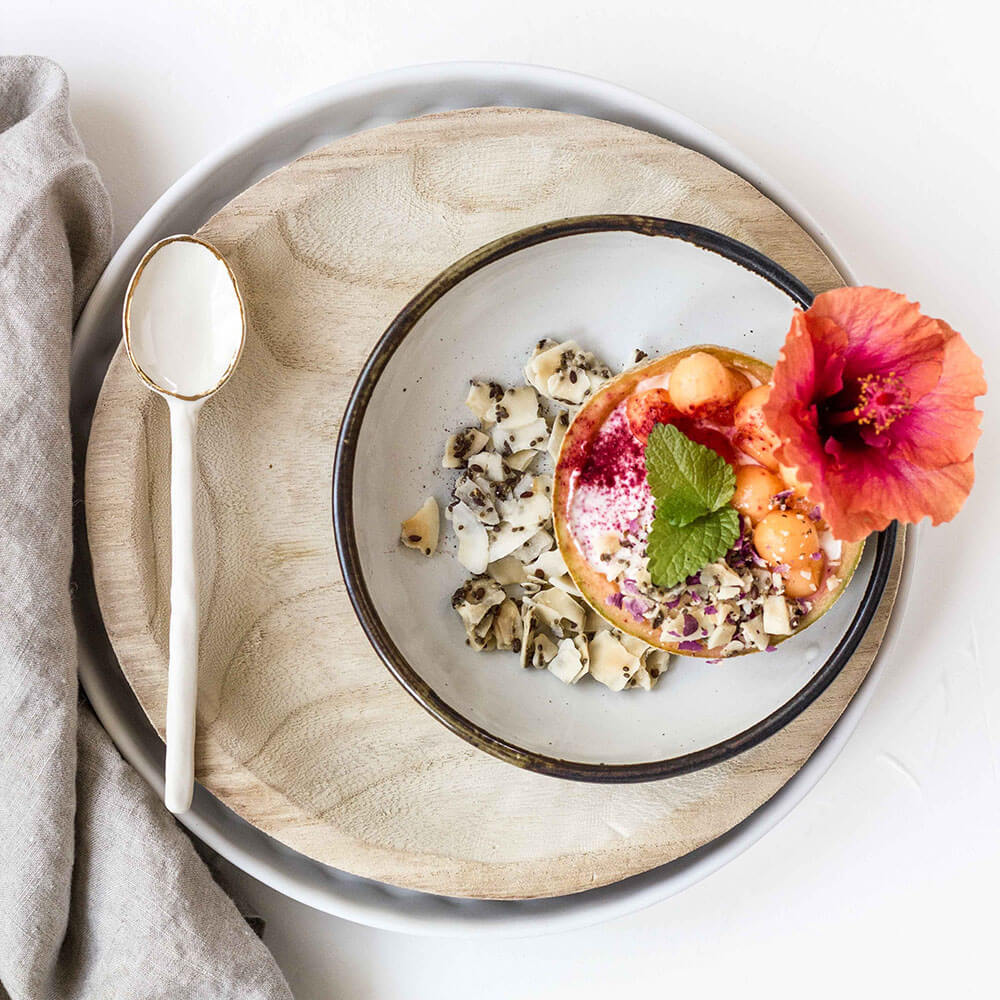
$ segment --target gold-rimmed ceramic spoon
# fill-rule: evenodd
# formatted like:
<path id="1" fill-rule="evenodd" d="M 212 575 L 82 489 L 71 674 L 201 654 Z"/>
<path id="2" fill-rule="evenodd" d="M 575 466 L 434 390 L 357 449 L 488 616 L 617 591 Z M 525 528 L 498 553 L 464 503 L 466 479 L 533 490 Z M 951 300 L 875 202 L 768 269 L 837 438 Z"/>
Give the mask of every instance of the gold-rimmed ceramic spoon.
<path id="1" fill-rule="evenodd" d="M 195 434 L 200 408 L 231 376 L 240 358 L 246 331 L 243 303 L 234 274 L 219 252 L 206 241 L 180 234 L 157 242 L 142 258 L 127 288 L 123 316 L 124 344 L 130 360 L 145 384 L 165 399 L 169 409 L 171 438 L 171 572 L 165 780 L 164 803 L 174 814 L 189 810 L 193 794 L 199 634 L 197 581 L 194 546 L 195 466 Z"/>

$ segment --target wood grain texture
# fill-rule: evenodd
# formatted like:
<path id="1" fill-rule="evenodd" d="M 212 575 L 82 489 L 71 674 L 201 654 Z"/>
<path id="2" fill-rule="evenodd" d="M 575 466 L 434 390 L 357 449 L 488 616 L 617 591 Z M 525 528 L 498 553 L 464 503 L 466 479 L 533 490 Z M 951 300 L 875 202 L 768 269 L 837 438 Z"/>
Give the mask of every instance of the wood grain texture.
<path id="1" fill-rule="evenodd" d="M 236 812 L 283 843 L 339 869 L 406 887 L 457 896 L 524 898 L 571 893 L 612 882 L 678 858 L 730 829 L 774 794 L 801 766 L 836 721 L 871 665 L 888 621 L 903 559 L 901 539 L 886 597 L 859 650 L 828 691 L 787 729 L 738 758 L 692 775 L 640 786 L 590 786 L 526 773 L 477 751 L 441 727 L 405 694 L 373 654 L 352 612 L 338 568 L 331 526 L 330 483 L 338 421 L 362 362 L 389 322 L 415 291 L 456 258 L 507 232 L 564 216 L 613 212 L 665 216 L 709 226 L 764 251 L 817 291 L 843 284 L 829 260 L 799 226 L 751 185 L 699 154 L 624 126 L 554 112 L 479 108 L 408 121 L 355 135 L 298 160 L 241 194 L 198 231 L 225 253 L 245 293 L 249 326 L 243 361 L 227 388 L 203 409 L 198 454 L 200 489 L 197 504 L 202 623 L 197 779 Z M 120 348 L 111 365 L 95 413 L 87 461 L 86 505 L 95 581 L 109 637 L 138 699 L 162 736 L 165 710 L 169 573 L 169 440 L 166 408 L 139 383 Z"/>

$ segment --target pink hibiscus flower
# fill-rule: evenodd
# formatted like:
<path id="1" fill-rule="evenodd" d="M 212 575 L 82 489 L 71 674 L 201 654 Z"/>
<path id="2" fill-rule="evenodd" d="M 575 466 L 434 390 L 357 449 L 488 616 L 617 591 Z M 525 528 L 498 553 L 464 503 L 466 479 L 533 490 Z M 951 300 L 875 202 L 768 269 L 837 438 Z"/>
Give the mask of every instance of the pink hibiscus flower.
<path id="1" fill-rule="evenodd" d="M 958 333 L 942 321 L 922 315 L 918 305 L 891 291 L 863 287 L 838 289 L 818 295 L 810 309 L 796 312 L 773 374 L 773 388 L 763 409 L 766 421 L 782 442 L 775 455 L 808 489 L 809 496 L 820 508 L 835 537 L 855 542 L 895 521 L 914 523 L 929 515 L 935 525 L 953 518 L 969 495 L 974 479 L 972 453 L 979 436 L 980 414 L 973 399 L 987 391 L 981 362 Z"/>

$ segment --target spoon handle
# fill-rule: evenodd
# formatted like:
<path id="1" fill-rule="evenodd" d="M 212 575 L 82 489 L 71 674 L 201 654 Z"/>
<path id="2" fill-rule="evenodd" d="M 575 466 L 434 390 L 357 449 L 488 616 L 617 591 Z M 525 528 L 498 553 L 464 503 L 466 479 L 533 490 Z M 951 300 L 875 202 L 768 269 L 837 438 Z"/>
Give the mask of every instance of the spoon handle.
<path id="1" fill-rule="evenodd" d="M 201 402 L 167 398 L 170 415 L 171 441 L 171 562 L 169 654 L 166 725 L 165 804 L 172 813 L 185 813 L 191 805 L 194 781 L 194 755 L 199 645 L 197 584 L 194 547 L 195 467 L 195 432 Z"/>

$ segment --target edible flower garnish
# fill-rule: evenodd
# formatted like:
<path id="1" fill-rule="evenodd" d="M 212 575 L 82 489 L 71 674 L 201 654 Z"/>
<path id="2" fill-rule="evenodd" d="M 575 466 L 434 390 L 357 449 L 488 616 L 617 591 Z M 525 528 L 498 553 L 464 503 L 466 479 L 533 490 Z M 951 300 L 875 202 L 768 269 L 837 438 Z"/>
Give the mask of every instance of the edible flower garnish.
<path id="1" fill-rule="evenodd" d="M 658 587 L 670 588 L 727 553 L 740 535 L 739 515 L 729 503 L 735 489 L 735 475 L 731 466 L 713 450 L 691 440 L 673 425 L 656 424 L 650 431 L 645 452 L 647 478 L 655 503 L 655 513 L 647 544 L 648 568 L 652 582 Z"/>
<path id="2" fill-rule="evenodd" d="M 970 492 L 974 477 L 972 453 L 979 436 L 980 414 L 973 399 L 987 391 L 981 361 L 946 322 L 923 315 L 918 305 L 889 290 L 864 287 L 839 289 L 819 294 L 806 312 L 797 310 L 773 374 L 773 385 L 763 411 L 767 424 L 781 441 L 774 453 L 820 509 L 836 538 L 855 542 L 895 521 L 914 523 L 929 515 L 935 525 L 955 517 Z"/>

